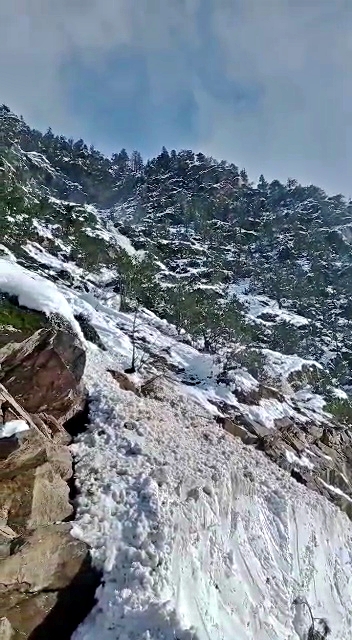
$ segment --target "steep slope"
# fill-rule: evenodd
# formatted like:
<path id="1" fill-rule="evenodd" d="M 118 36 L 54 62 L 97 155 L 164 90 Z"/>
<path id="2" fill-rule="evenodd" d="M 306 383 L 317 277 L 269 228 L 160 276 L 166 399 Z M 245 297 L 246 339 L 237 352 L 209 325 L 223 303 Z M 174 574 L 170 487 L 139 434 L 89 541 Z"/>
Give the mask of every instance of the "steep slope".
<path id="1" fill-rule="evenodd" d="M 351 542 L 352 524 L 341 511 L 297 482 L 252 447 L 245 446 L 213 421 L 221 400 L 236 403 L 235 384 L 232 393 L 216 383 L 208 357 L 179 341 L 173 328 L 147 312 L 140 313 L 136 357 L 145 358 L 145 345 L 154 349 L 154 362 L 147 361 L 130 380 L 135 392 L 121 390 L 109 371 L 121 371 L 130 364 L 133 350 L 133 315 L 119 312 L 115 300 L 62 287 L 62 293 L 74 312 L 84 311 L 99 331 L 108 351 L 104 352 L 88 344 L 88 364 L 84 377 L 90 393 L 90 427 L 73 445 L 77 488 L 79 492 L 74 535 L 92 547 L 95 565 L 104 571 L 103 585 L 98 592 L 98 604 L 74 637 L 81 640 L 124 638 L 185 639 L 229 638 L 306 640 L 310 619 L 307 607 L 292 605 L 298 597 L 307 598 L 317 618 L 326 617 L 335 635 L 343 640 L 349 638 L 352 627 Z M 243 389 L 250 380 L 246 374 L 238 372 L 238 385 Z M 199 376 L 197 390 L 186 384 L 189 377 Z M 324 415 L 315 409 L 310 416 L 319 424 Z M 159 375 L 152 389 L 147 383 L 156 371 Z M 281 410 L 289 409 L 289 397 L 284 397 Z M 43 282 L 39 294 L 41 298 L 48 285 Z M 243 412 L 254 410 L 248 404 Z M 176 366 L 182 362 L 184 372 Z"/>
<path id="2" fill-rule="evenodd" d="M 95 562 L 105 572 L 97 606 L 75 637 L 79 640 L 126 638 L 222 638 L 306 640 L 310 621 L 307 605 L 292 602 L 306 597 L 317 617 L 326 616 L 337 638 L 350 638 L 352 626 L 350 561 L 352 501 L 352 459 L 350 387 L 350 206 L 340 195 L 332 198 L 316 187 L 303 187 L 290 179 L 286 185 L 261 179 L 255 188 L 236 166 L 187 151 L 167 152 L 144 164 L 136 152 L 130 159 L 123 150 L 109 159 L 82 143 L 34 131 L 3 106 L 0 116 L 2 136 L 0 186 L 1 257 L 0 262 L 0 303 L 13 294 L 21 304 L 50 312 L 62 312 L 88 340 L 89 363 L 85 376 L 91 397 L 89 430 L 74 445 L 79 500 L 75 534 L 93 546 Z M 50 281 L 57 283 L 63 301 L 59 310 L 50 296 Z M 97 331 L 104 352 L 89 343 Z M 0 308 L 0 325 L 9 328 Z"/>
<path id="3" fill-rule="evenodd" d="M 294 640 L 306 640 L 311 621 L 307 610 L 293 606 L 293 600 L 302 595 L 308 599 L 317 617 L 327 617 L 335 636 L 343 640 L 350 637 L 352 625 L 351 542 L 351 524 L 343 515 L 267 462 L 263 455 L 242 445 L 215 425 L 194 403 L 171 387 L 159 400 L 138 398 L 129 392 L 119 391 L 104 370 L 107 365 L 93 352 L 87 376 L 94 389 L 91 429 L 75 446 L 81 495 L 75 534 L 94 546 L 97 565 L 105 568 L 105 581 L 99 595 L 99 604 L 74 636 L 75 640 L 126 638 L 183 639 Z"/>
<path id="4" fill-rule="evenodd" d="M 221 323 L 222 333 L 245 343 L 314 359 L 322 364 L 332 378 L 325 380 L 324 394 L 329 391 L 328 386 L 350 386 L 351 340 L 351 257 L 350 247 L 351 205 L 340 195 L 330 197 L 313 185 L 305 187 L 290 179 L 285 186 L 276 180 L 269 184 L 262 176 L 256 186 L 249 183 L 246 172 L 231 164 L 188 151 L 163 151 L 158 157 L 144 164 L 137 151 L 129 158 L 124 150 L 108 159 L 93 148 L 88 149 L 82 140 L 75 142 L 53 134 L 50 130 L 45 134 L 32 130 L 4 106 L 0 110 L 2 172 L 0 189 L 2 244 L 27 263 L 48 262 L 45 252 L 52 254 L 51 269 L 72 282 L 80 269 L 93 271 L 101 267 L 115 268 L 110 280 L 131 298 L 138 297 L 141 303 L 206 343 L 208 349 L 217 349 L 219 340 L 217 329 Z M 335 405 L 334 396 L 328 393 L 327 398 Z M 142 266 L 135 261 L 144 256 Z"/>

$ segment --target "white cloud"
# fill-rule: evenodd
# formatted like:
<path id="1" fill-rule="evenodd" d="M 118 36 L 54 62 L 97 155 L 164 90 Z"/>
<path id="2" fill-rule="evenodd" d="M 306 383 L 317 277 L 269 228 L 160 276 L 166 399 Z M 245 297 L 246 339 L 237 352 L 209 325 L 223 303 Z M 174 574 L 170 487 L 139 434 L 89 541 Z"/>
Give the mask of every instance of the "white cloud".
<path id="1" fill-rule="evenodd" d="M 220 0 L 144 0 L 28 0 L 13 0 L 0 4 L 0 79 L 3 100 L 38 126 L 52 125 L 55 129 L 82 135 L 87 129 L 69 109 L 62 72 L 66 64 L 75 59 L 99 69 L 108 54 L 120 47 L 128 45 L 145 54 L 151 90 L 156 104 L 170 101 L 182 89 L 193 90 L 199 109 L 199 147 L 215 156 L 227 158 L 247 167 L 252 176 L 263 171 L 269 178 L 295 176 L 305 182 L 313 181 L 333 190 L 351 193 L 349 167 L 352 162 L 352 6 L 349 0 Z M 259 109 L 234 113 L 233 107 L 218 98 L 203 84 L 186 52 L 196 55 L 209 37 L 218 44 L 224 78 L 260 87 L 261 99 Z M 198 17 L 205 7 L 209 8 L 210 33 L 199 28 Z"/>
<path id="2" fill-rule="evenodd" d="M 258 113 L 234 115 L 226 107 L 210 101 L 209 110 L 214 114 L 220 109 L 221 117 L 204 139 L 204 144 L 212 153 L 220 149 L 225 157 L 234 152 L 255 173 L 265 172 L 271 177 L 295 176 L 304 181 L 320 182 L 329 189 L 351 192 L 349 170 L 352 157 L 352 58 L 351 54 L 352 34 L 352 6 L 343 0 L 300 2 L 296 0 L 270 0 L 262 3 L 258 0 L 241 0 L 241 19 L 236 20 L 230 8 L 215 13 L 215 26 L 217 35 L 223 44 L 227 75 L 233 78 L 244 78 L 260 85 L 263 91 L 263 100 Z"/>

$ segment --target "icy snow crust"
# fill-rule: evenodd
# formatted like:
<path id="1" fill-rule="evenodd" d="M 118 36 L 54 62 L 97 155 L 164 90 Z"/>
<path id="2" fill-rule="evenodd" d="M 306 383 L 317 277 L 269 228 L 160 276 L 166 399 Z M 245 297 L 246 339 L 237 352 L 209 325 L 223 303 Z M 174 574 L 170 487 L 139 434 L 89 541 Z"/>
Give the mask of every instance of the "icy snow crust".
<path id="1" fill-rule="evenodd" d="M 346 516 L 317 494 L 309 492 L 256 451 L 243 445 L 216 426 L 200 408 L 172 386 L 162 400 L 140 398 L 129 392 L 121 391 L 105 369 L 111 362 L 96 350 L 90 349 L 86 380 L 94 399 L 91 408 L 92 425 L 74 446 L 80 495 L 74 534 L 92 544 L 94 560 L 104 571 L 104 586 L 99 588 L 97 606 L 73 636 L 73 640 L 168 640 L 193 638 L 199 640 L 305 640 L 309 622 L 306 612 L 294 609 L 291 602 L 298 596 L 306 596 L 317 616 L 327 616 L 335 638 L 346 640 L 352 637 L 352 526 Z"/>

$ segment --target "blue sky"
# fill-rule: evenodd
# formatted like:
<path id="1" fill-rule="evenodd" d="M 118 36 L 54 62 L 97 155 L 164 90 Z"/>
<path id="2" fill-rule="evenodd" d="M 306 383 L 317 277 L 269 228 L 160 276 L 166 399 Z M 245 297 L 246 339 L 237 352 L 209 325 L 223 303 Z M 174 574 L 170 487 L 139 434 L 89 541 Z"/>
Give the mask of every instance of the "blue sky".
<path id="1" fill-rule="evenodd" d="M 352 159 L 352 0 L 59 0 L 11 0 L 0 5 L 0 53 L 3 63 L 0 67 L 1 99 L 36 127 L 43 129 L 51 126 L 56 132 L 83 138 L 109 154 L 123 147 L 140 150 L 145 158 L 158 153 L 162 145 L 172 148 L 192 148 L 246 167 L 253 181 L 263 172 L 268 179 L 294 177 L 305 183 L 315 182 L 329 191 L 352 195 L 350 170 Z"/>

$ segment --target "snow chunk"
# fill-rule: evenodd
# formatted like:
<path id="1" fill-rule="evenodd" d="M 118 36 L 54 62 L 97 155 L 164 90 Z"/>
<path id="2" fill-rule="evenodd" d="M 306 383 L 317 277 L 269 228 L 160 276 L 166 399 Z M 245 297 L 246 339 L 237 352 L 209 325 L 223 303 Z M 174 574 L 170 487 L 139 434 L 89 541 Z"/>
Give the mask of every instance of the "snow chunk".
<path id="1" fill-rule="evenodd" d="M 0 258 L 0 291 L 13 295 L 18 297 L 19 304 L 30 309 L 42 312 L 49 316 L 56 313 L 65 318 L 71 325 L 84 344 L 85 342 L 82 332 L 78 323 L 75 319 L 71 308 L 65 297 L 58 289 L 55 284 L 15 263 Z"/>
<path id="2" fill-rule="evenodd" d="M 0 426 L 0 438 L 9 438 L 17 434 L 22 433 L 30 429 L 28 425 L 24 420 L 13 420 L 7 422 Z"/>
<path id="3" fill-rule="evenodd" d="M 304 454 L 300 457 L 297 456 L 294 452 L 287 450 L 285 452 L 286 458 L 291 464 L 295 464 L 295 463 L 301 466 L 306 467 L 311 470 L 314 469 L 314 465 Z"/>

